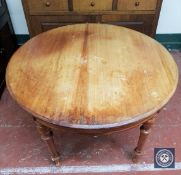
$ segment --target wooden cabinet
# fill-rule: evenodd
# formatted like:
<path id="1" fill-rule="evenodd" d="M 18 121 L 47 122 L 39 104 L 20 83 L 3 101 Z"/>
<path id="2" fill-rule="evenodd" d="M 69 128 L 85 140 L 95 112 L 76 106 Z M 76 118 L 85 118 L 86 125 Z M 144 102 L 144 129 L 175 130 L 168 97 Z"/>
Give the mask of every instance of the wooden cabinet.
<path id="1" fill-rule="evenodd" d="M 5 1 L 6 0 L 0 0 L 0 97 L 4 89 L 5 83 L 5 72 L 7 64 L 12 54 L 15 50 L 17 48 L 16 41 L 13 29 L 8 11 Z"/>
<path id="2" fill-rule="evenodd" d="M 27 20 L 30 36 L 32 37 L 44 31 L 50 30 L 50 29 L 70 24 L 83 23 L 87 22 L 92 23 L 105 23 L 123 26 L 139 31 L 153 37 L 155 34 L 158 20 L 161 6 L 162 0 L 22 0 L 23 5 L 25 14 Z"/>

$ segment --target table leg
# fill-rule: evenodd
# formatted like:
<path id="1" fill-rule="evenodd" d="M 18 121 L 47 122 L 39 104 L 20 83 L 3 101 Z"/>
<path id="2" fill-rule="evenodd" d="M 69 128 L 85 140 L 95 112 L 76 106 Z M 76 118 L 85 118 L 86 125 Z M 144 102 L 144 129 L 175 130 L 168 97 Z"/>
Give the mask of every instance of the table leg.
<path id="1" fill-rule="evenodd" d="M 56 150 L 53 138 L 53 133 L 50 128 L 47 128 L 49 127 L 43 125 L 37 121 L 35 121 L 37 129 L 41 136 L 41 139 L 47 144 L 49 152 L 50 152 L 52 160 L 53 161 L 55 162 L 56 166 L 60 165 L 60 158 L 59 154 Z"/>
<path id="2" fill-rule="evenodd" d="M 142 156 L 142 150 L 146 140 L 151 130 L 152 125 L 154 124 L 155 118 L 154 116 L 153 118 L 148 120 L 149 121 L 144 122 L 140 128 L 140 134 L 139 139 L 137 145 L 137 146 L 134 150 L 133 156 L 132 158 L 133 162 L 137 162 L 138 160 L 138 158 L 141 154 Z"/>

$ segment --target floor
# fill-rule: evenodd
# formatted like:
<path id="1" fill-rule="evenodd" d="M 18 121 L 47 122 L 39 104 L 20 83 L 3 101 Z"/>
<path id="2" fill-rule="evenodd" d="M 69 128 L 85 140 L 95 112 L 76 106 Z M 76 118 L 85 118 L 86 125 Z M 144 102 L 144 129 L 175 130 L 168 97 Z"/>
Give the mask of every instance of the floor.
<path id="1" fill-rule="evenodd" d="M 55 138 L 57 145 L 57 147 L 61 154 L 62 166 L 60 167 L 55 167 L 50 160 L 50 158 L 45 144 L 41 141 L 34 124 L 31 115 L 20 108 L 11 98 L 7 90 L 4 91 L 0 104 L 0 174 L 73 174 L 87 174 L 91 175 L 96 174 L 112 174 L 116 175 L 120 174 L 129 175 L 179 175 L 181 174 L 181 139 L 180 135 L 181 131 L 181 82 L 180 80 L 176 93 L 169 103 L 160 113 L 145 146 L 145 153 L 137 164 L 133 164 L 131 160 L 131 155 L 132 151 L 136 145 L 139 133 L 139 128 L 135 128 L 128 131 L 113 133 L 113 134 L 96 137 L 55 131 Z M 176 168 L 171 170 L 154 169 L 153 164 L 153 149 L 156 147 L 173 147 L 176 151 Z M 171 51 L 180 69 L 181 71 L 181 52 L 175 51 Z"/>

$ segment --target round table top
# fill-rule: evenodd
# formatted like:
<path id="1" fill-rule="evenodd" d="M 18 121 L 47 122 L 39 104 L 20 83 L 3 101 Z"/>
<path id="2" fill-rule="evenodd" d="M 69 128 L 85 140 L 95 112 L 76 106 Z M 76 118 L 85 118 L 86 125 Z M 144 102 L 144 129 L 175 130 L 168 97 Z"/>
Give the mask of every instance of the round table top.
<path id="1" fill-rule="evenodd" d="M 178 80 L 178 71 L 177 66 L 172 57 L 166 49 L 157 42 L 144 34 L 122 27 L 103 24 L 78 24 L 57 28 L 41 34 L 33 38 L 16 51 L 9 62 L 6 74 L 7 87 L 14 99 L 25 109 L 34 115 L 44 120 L 57 125 L 75 128 L 107 128 L 116 126 L 120 126 L 143 119 L 154 113 L 166 104 L 173 94 L 176 88 Z"/>

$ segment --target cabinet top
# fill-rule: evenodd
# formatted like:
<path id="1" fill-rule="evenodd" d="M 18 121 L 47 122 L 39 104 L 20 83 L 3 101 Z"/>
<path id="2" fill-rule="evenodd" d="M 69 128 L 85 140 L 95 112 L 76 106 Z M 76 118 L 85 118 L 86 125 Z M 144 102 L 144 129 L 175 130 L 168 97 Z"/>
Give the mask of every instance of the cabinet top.
<path id="1" fill-rule="evenodd" d="M 122 27 L 103 24 L 77 24 L 58 28 L 41 34 L 31 39 L 25 44 L 14 54 L 9 63 L 6 74 L 7 87 L 14 98 L 22 107 L 34 115 L 44 120 L 58 125 L 76 128 L 87 128 L 89 129 L 114 127 L 136 122 L 149 116 L 157 111 L 166 104 L 173 94 L 176 88 L 178 80 L 178 69 L 172 57 L 166 49 L 157 42 L 144 34 Z"/>

